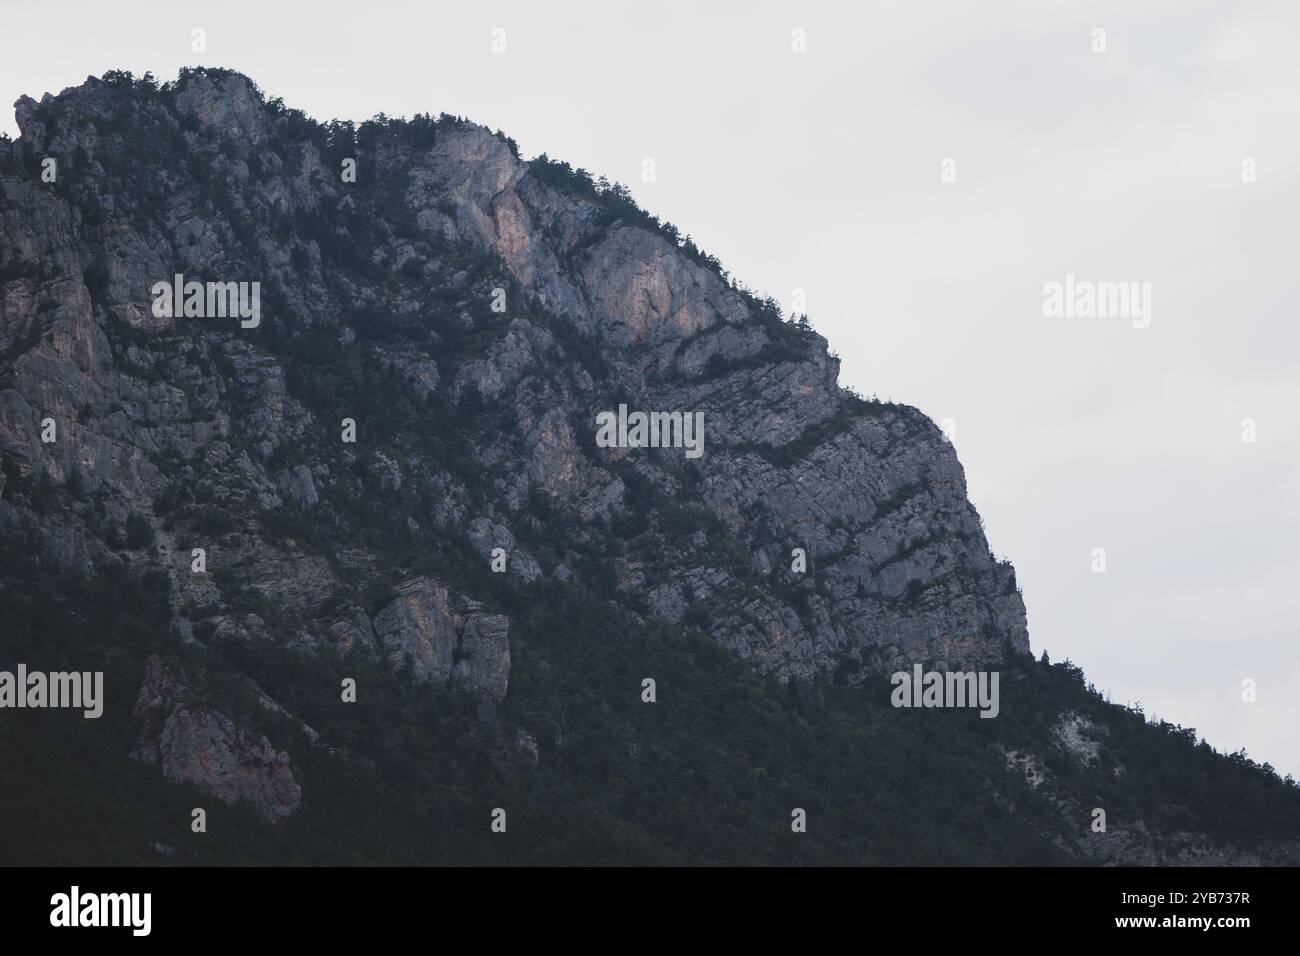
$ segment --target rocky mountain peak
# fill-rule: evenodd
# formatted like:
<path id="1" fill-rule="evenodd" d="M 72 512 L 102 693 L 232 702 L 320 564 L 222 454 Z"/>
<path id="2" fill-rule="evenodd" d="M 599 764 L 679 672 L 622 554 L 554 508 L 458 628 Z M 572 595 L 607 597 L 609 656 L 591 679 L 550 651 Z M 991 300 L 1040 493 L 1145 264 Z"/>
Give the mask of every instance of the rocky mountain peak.
<path id="1" fill-rule="evenodd" d="M 17 378 L 6 392 L 5 450 L 20 473 L 40 466 L 65 480 L 76 463 L 144 513 L 169 480 L 163 457 L 210 462 L 258 488 L 258 508 L 315 507 L 318 484 L 346 489 L 349 468 L 388 469 L 384 489 L 439 472 L 439 463 L 398 437 L 361 458 L 347 443 L 326 454 L 303 441 L 335 425 L 288 387 L 296 344 L 321 329 L 425 399 L 433 392 L 452 409 L 489 401 L 511 420 L 510 429 L 474 438 L 471 456 L 503 472 L 491 487 L 463 488 L 448 474 L 441 484 L 518 517 L 537 496 L 588 525 L 637 513 L 643 523 L 616 561 L 620 589 L 644 596 L 649 613 L 695 605 L 722 642 L 764 667 L 809 676 L 854 659 L 863 670 L 920 660 L 950 665 L 999 659 L 1005 646 L 1027 650 L 1024 611 L 1011 568 L 992 559 L 953 450 L 930 421 L 912 409 L 859 399 L 837 387 L 838 366 L 822 338 L 748 292 L 674 230 L 637 208 L 625 192 L 544 157 L 524 162 L 508 138 L 454 117 L 323 127 L 271 100 L 239 73 L 191 70 L 164 88 L 111 76 L 22 107 L 24 136 L 11 147 L 14 169 L 50 151 L 63 160 L 62 179 L 43 191 L 21 176 L 6 178 L 6 322 L 30 348 L 10 355 Z M 595 416 L 620 404 L 636 409 L 699 412 L 707 424 L 707 456 L 691 466 L 666 454 L 590 447 Z M 258 284 L 264 289 L 265 332 L 250 332 L 156 313 L 150 289 L 175 275 Z M 725 561 L 709 537 L 663 535 L 658 507 L 685 495 L 727 540 Z M 80 447 L 42 448 L 38 422 L 47 415 L 66 420 Z M 177 337 L 110 345 L 114 328 Z M 238 417 L 227 400 L 237 393 L 257 396 L 255 408 Z M 287 544 L 260 539 L 255 549 L 266 562 Z M 68 264 L 59 277 L 38 274 L 51 260 Z M 145 449 L 137 439 L 144 409 L 151 410 Z M 548 547 L 584 545 L 585 531 Z M 448 348 L 449 338 L 472 338 L 472 348 Z M 337 584 L 310 579 L 321 596 Z M 647 501 L 629 502 L 629 481 Z M 316 462 L 291 460 L 298 447 Z"/>
<path id="2" fill-rule="evenodd" d="M 197 791 L 254 827 L 292 820 L 318 858 L 341 853 L 337 821 L 352 814 L 365 824 L 349 853 L 403 860 L 558 859 L 583 836 L 482 847 L 459 822 L 507 802 L 563 830 L 571 806 L 594 814 L 574 859 L 730 859 L 1062 861 L 1294 860 L 1293 789 L 1244 759 L 1221 757 L 1190 734 L 1102 701 L 1070 662 L 1035 664 L 1014 567 L 993 555 L 952 444 L 921 411 L 840 388 L 838 362 L 811 324 L 750 291 L 688 237 L 635 204 L 627 190 L 544 155 L 526 160 L 508 137 L 452 115 L 318 123 L 229 70 L 190 69 L 168 84 L 117 73 L 17 106 L 21 137 L 0 143 L 0 614 L 26 623 L 5 653 L 106 670 L 105 733 L 86 759 L 115 784 L 114 814 L 135 812 L 142 768 L 121 747 L 156 769 L 159 806 L 190 805 Z M 923 670 L 1001 672 L 998 718 L 894 710 L 886 675 Z M 824 803 L 804 850 L 769 841 L 770 821 L 815 796 Z M 734 846 L 699 822 L 690 800 L 743 809 Z M 1099 793 L 1115 808 L 1115 840 L 1088 829 Z M 193 858 L 243 861 L 243 849 L 215 840 Z M 1225 826 L 1254 840 L 1250 852 L 1212 842 Z"/>

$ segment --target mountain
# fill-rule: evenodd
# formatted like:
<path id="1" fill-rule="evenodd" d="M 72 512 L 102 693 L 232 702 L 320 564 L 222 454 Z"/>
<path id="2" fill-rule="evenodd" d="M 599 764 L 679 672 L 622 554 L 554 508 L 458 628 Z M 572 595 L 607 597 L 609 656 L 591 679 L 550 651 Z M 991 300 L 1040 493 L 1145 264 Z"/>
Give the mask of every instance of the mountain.
<path id="1" fill-rule="evenodd" d="M 1242 753 L 1223 756 L 1185 729 L 1106 703 L 1073 665 L 1034 661 L 1013 567 L 992 555 L 952 446 L 923 413 L 839 388 L 837 360 L 810 324 L 749 291 L 679 231 L 636 206 L 626 190 L 544 156 L 526 162 L 511 139 L 454 116 L 318 124 L 229 70 L 187 68 L 173 84 L 117 72 L 16 108 L 21 137 L 0 148 L 0 669 L 104 672 L 104 716 L 16 709 L 0 714 L 0 853 L 14 861 L 404 863 L 1267 863 L 1300 861 L 1300 792 Z M 997 715 L 968 708 L 897 708 L 890 673 L 922 671 L 998 673 Z M 649 448 L 643 413 L 665 440 Z"/>

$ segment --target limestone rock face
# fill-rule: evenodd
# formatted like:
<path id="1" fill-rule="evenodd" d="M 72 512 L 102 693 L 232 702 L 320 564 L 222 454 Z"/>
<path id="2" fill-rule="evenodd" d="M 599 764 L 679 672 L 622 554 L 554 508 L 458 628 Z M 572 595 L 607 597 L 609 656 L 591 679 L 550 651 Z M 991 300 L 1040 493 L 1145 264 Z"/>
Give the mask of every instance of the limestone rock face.
<path id="1" fill-rule="evenodd" d="M 485 518 L 478 518 L 470 523 L 468 532 L 471 543 L 481 558 L 490 563 L 493 559 L 493 553 L 497 548 L 504 552 L 506 559 L 506 571 L 513 579 L 525 584 L 531 584 L 543 576 L 542 569 L 536 560 L 524 550 L 515 547 L 515 539 L 508 529 Z"/>
<path id="2" fill-rule="evenodd" d="M 454 665 L 453 656 L 459 642 L 459 635 L 448 602 L 448 591 L 431 578 L 421 577 L 403 583 L 396 598 L 375 616 L 373 630 L 380 644 L 396 666 L 410 666 L 413 676 L 419 680 L 447 680 Z"/>
<path id="3" fill-rule="evenodd" d="M 290 816 L 301 803 L 302 791 L 294 776 L 287 753 L 275 749 L 267 738 L 245 729 L 220 710 L 194 702 L 189 688 L 156 657 L 152 657 L 133 712 L 145 726 L 132 757 L 160 766 L 163 776 L 170 780 L 194 784 L 226 803 L 246 801 L 270 821 Z"/>
<path id="4" fill-rule="evenodd" d="M 291 815 L 301 802 L 302 792 L 294 778 L 287 754 L 274 749 L 267 740 L 242 731 L 226 715 L 214 710 L 191 710 L 180 704 L 166 720 L 158 747 L 163 775 L 169 780 L 194 783 L 226 802 L 249 801 L 268 818 L 273 820 Z"/>
<path id="5" fill-rule="evenodd" d="M 277 475 L 277 487 L 282 497 L 293 502 L 300 508 L 309 508 L 319 501 L 311 471 L 306 465 L 297 465 L 292 468 L 284 470 Z"/>
<path id="6" fill-rule="evenodd" d="M 451 596 L 449 590 L 432 578 L 426 576 L 409 579 L 398 588 L 398 596 L 375 616 L 373 628 L 378 641 L 396 667 L 409 666 L 414 677 L 422 681 L 455 681 L 499 701 L 505 698 L 509 678 L 510 656 L 508 637 L 509 620 L 502 615 L 484 613 L 480 604 Z"/>
<path id="7" fill-rule="evenodd" d="M 256 146 L 264 142 L 269 135 L 269 125 L 264 106 L 245 77 L 237 75 L 230 75 L 216 81 L 200 75 L 176 96 L 176 107 L 181 116 L 194 117 L 201 129 L 229 139 L 233 142 Z"/>
<path id="8" fill-rule="evenodd" d="M 340 561 L 326 555 L 285 512 L 298 512 L 318 527 L 347 527 L 336 501 L 391 499 L 407 535 L 458 522 L 481 557 L 503 546 L 514 583 L 542 580 L 541 549 L 588 548 L 595 526 L 619 524 L 619 587 L 652 614 L 677 625 L 688 620 L 763 669 L 799 676 L 896 668 L 913 661 L 974 667 L 1029 648 L 1025 612 L 1011 565 L 993 558 L 952 447 L 928 418 L 910 407 L 856 399 L 838 387 L 838 362 L 815 331 L 788 321 L 726 278 L 711 261 L 651 222 L 612 210 L 610 194 L 519 156 L 506 139 L 467 122 L 444 119 L 423 139 L 387 135 L 365 142 L 373 189 L 346 189 L 317 140 L 305 139 L 242 75 L 198 70 L 167 95 L 149 97 L 100 80 L 18 108 L 23 139 L 0 173 L 0 316 L 7 375 L 0 379 L 0 447 L 9 473 L 107 487 L 110 510 L 153 512 L 160 501 L 221 511 L 223 568 L 240 570 L 244 588 L 281 604 L 297 618 L 283 638 L 306 647 L 357 643 L 334 626 L 359 608 L 349 575 L 364 585 L 386 560 L 364 544 Z M 264 327 L 152 315 L 149 288 L 179 271 L 201 279 L 257 279 L 267 291 Z M 688 463 L 680 451 L 595 447 L 595 416 L 619 400 L 639 409 L 703 414 L 704 455 Z M 420 627 L 397 627 L 415 608 L 383 610 L 379 640 L 423 677 L 447 679 L 454 665 L 442 613 L 433 599 Z M 426 420 L 373 431 L 380 409 L 330 408 L 328 388 L 302 387 L 341 348 L 351 364 L 328 374 L 392 386 L 387 411 Z M 103 549 L 82 528 L 45 521 L 32 526 L 41 551 L 66 564 L 93 564 Z M 474 415 L 483 421 L 453 470 L 419 434 Z M 17 160 L 24 149 L 78 158 L 64 190 L 41 189 Z M 173 577 L 193 605 L 224 601 L 206 581 Z M 122 165 L 127 131 L 168 145 Z M 537 508 L 572 520 L 565 541 L 543 536 Z M 343 415 L 359 421 L 360 444 L 338 441 Z M 366 252 L 364 272 L 338 269 L 339 256 Z M 60 442 L 41 443 L 45 420 L 58 422 Z M 806 553 L 807 571 L 792 571 L 793 549 Z M 474 254 L 505 267 L 465 268 Z"/>
<path id="9" fill-rule="evenodd" d="M 510 667 L 510 651 L 508 639 L 509 621 L 503 614 L 482 613 L 480 606 L 470 604 L 464 617 L 461 631 L 460 658 L 453 668 L 452 677 L 467 686 L 481 691 L 498 702 L 504 699 L 508 686 Z"/>

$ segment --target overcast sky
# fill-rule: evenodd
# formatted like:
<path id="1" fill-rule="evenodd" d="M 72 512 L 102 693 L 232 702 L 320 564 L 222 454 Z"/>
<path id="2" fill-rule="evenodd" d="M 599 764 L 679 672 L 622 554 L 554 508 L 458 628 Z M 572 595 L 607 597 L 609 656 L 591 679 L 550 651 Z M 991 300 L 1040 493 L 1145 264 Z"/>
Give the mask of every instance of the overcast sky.
<path id="1" fill-rule="evenodd" d="M 1300 253 L 1300 3 L 932 3 L 567 3 L 413 3 L 314 1 L 299 19 L 268 2 L 0 2 L 0 99 L 58 91 L 113 67 L 173 80 L 182 64 L 234 67 L 319 120 L 448 111 L 508 132 L 528 157 L 543 152 L 628 184 L 643 207 L 676 224 L 750 287 L 789 306 L 794 289 L 806 289 L 809 317 L 843 358 L 842 383 L 955 422 L 955 443 L 994 551 L 1014 561 L 1026 598 L 1033 649 L 1076 661 L 1111 698 L 1200 731 L 1220 750 L 1240 749 L 1300 777 L 1300 422 L 1300 335 L 1296 331 Z M 1122 318 L 1045 318 L 1044 283 L 1085 280 L 1150 282 L 1150 327 Z M 1242 702 L 1242 680 L 1257 681 L 1257 702 Z M 193 29 L 206 30 L 206 52 L 192 52 Z M 1258 440 L 1242 442 L 1245 418 L 1255 419 Z M 1094 573 L 1094 548 L 1105 548 L 1106 573 Z M 806 53 L 793 51 L 794 29 L 806 30 Z M 656 182 L 642 181 L 644 159 L 654 159 Z M 493 30 L 504 30 L 505 52 L 493 53 Z M 1253 160 L 1255 182 L 1243 182 L 1243 161 Z M 16 136 L 11 109 L 0 128 Z"/>

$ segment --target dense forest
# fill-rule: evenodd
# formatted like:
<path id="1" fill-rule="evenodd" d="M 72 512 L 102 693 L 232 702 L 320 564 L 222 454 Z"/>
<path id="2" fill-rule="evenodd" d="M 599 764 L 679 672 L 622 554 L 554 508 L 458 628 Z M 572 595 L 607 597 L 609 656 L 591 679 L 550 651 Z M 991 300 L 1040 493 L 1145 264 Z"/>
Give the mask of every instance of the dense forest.
<path id="1" fill-rule="evenodd" d="M 885 680 L 861 687 L 764 679 L 701 633 L 635 623 L 606 596 L 563 584 L 516 591 L 487 574 L 481 579 L 517 623 L 512 691 L 499 717 L 460 690 L 418 685 L 382 666 L 304 654 L 222 647 L 229 660 L 192 649 L 185 665 L 202 670 L 225 709 L 241 708 L 281 740 L 297 740 L 295 772 L 309 798 L 291 820 L 274 828 L 245 807 L 225 807 L 194 788 L 159 782 L 155 771 L 127 759 L 137 730 L 127 707 L 109 706 L 99 721 L 64 711 L 12 711 L 0 725 L 0 842 L 10 863 L 388 863 L 1047 864 L 1072 862 L 1069 854 L 1036 834 L 1061 829 L 1061 806 L 1008 771 L 1005 746 L 1041 753 L 1060 786 L 1119 822 L 1138 818 L 1159 832 L 1197 831 L 1240 845 L 1295 830 L 1300 793 L 1243 754 L 1218 755 L 1189 729 L 1147 721 L 1140 713 L 1104 702 L 1075 667 L 1015 655 L 1002 672 L 1002 709 L 996 722 L 972 712 L 892 709 Z M 15 542 L 6 542 L 0 619 L 6 622 L 6 658 L 105 671 L 108 699 L 135 699 L 147 655 L 169 645 L 166 581 L 119 566 L 83 580 L 32 573 Z M 1099 772 L 1057 746 L 1047 714 L 1082 713 L 1108 729 Z M 500 720 L 562 742 L 536 763 L 495 752 Z M 307 744 L 295 724 L 259 708 L 241 673 L 318 731 L 333 750 Z M 357 703 L 343 704 L 337 691 L 344 676 L 358 679 Z M 208 833 L 189 832 L 190 807 L 208 809 Z M 507 834 L 490 832 L 491 810 L 507 810 Z M 656 679 L 657 703 L 642 703 L 641 680 Z M 791 811 L 807 810 L 807 833 L 791 832 Z M 1082 812 L 1074 822 L 1082 835 L 1091 819 Z"/>

